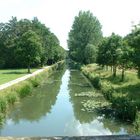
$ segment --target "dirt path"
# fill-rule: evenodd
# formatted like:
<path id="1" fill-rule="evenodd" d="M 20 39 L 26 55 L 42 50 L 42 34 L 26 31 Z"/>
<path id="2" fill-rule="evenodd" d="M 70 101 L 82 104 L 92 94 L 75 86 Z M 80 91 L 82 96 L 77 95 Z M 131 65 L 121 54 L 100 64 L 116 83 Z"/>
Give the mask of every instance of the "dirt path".
<path id="1" fill-rule="evenodd" d="M 45 67 L 36 71 L 31 74 L 28 74 L 24 76 L 11 81 L 4 84 L 0 85 L 0 90 L 2 90 L 11 86 L 25 80 L 40 73 L 44 71 L 46 69 L 50 67 L 51 66 L 46 66 L 48 67 Z"/>

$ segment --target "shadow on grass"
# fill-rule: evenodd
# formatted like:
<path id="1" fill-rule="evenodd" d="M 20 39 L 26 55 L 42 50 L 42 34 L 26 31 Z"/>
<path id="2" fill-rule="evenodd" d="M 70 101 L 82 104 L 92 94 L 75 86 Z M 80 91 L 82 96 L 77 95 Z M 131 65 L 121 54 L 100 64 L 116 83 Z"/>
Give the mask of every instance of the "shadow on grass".
<path id="1" fill-rule="evenodd" d="M 122 79 L 121 75 L 116 75 L 118 76 L 114 77 L 111 75 L 110 75 L 106 77 L 102 77 L 101 79 L 108 81 L 113 84 L 120 85 L 124 84 L 130 81 L 131 78 L 127 76 L 126 75 L 123 82 Z"/>
<path id="2" fill-rule="evenodd" d="M 13 71 L 15 72 L 4 72 L 1 74 L 28 74 L 28 72 L 19 72 Z"/>
<path id="3" fill-rule="evenodd" d="M 137 100 L 138 96 L 140 100 L 140 83 L 138 83 L 134 85 L 127 85 L 123 87 L 120 87 L 116 88 L 117 93 L 118 92 L 127 93 L 128 95 L 129 96 L 134 98 L 134 96 Z"/>
<path id="4" fill-rule="evenodd" d="M 127 85 L 123 87 L 119 87 L 115 89 L 116 93 L 128 94 L 126 95 L 131 99 L 135 101 L 139 111 L 140 109 L 140 83 L 138 83 L 134 85 Z"/>
<path id="5" fill-rule="evenodd" d="M 121 76 L 119 75 L 114 78 L 111 74 L 110 76 L 106 77 L 102 77 L 103 80 L 106 80 L 112 83 L 113 84 L 121 85 L 122 84 L 121 80 Z M 129 80 L 125 79 L 124 82 L 127 82 Z"/>

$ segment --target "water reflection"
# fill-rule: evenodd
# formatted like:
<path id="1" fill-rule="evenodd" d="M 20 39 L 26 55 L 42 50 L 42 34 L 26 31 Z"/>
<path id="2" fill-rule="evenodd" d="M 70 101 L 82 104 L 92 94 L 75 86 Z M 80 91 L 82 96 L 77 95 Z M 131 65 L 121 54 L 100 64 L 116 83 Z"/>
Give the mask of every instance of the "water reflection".
<path id="1" fill-rule="evenodd" d="M 16 123 L 17 123 L 22 119 L 27 120 L 31 122 L 40 120 L 40 118 L 46 115 L 51 112 L 51 110 L 56 101 L 57 94 L 59 93 L 60 86 L 62 82 L 61 79 L 61 78 L 64 73 L 64 71 L 60 71 L 62 72 L 57 72 L 52 76 L 50 78 L 44 79 L 44 82 L 42 86 L 38 88 L 33 91 L 34 92 L 33 95 L 27 98 L 23 99 L 21 103 L 18 104 L 11 109 L 15 111 L 13 111 L 9 113 L 8 118 L 9 119 Z M 49 84 L 46 84 L 47 83 Z"/>
<path id="2" fill-rule="evenodd" d="M 95 90 L 93 87 L 89 86 L 81 86 L 83 85 L 87 85 L 88 83 L 87 79 L 78 71 L 71 71 L 70 78 L 69 87 L 70 91 L 70 95 L 71 99 L 70 100 L 73 106 L 74 113 L 75 117 L 79 122 L 77 122 L 77 126 L 80 131 L 79 133 L 82 133 L 82 135 L 86 134 L 87 135 L 94 135 L 119 134 L 124 134 L 131 133 L 132 129 L 132 126 L 118 122 L 117 122 L 112 119 L 107 118 L 103 117 L 103 115 L 96 113 L 98 112 L 93 112 L 89 113 L 82 111 L 82 106 L 81 102 L 86 100 L 90 98 L 86 97 L 75 97 L 75 93 L 88 92 L 94 91 Z M 102 101 L 103 100 L 102 97 L 98 97 L 93 99 L 94 100 L 98 100 Z M 74 123 L 76 123 L 75 121 Z"/>
<path id="3" fill-rule="evenodd" d="M 88 80 L 78 71 L 71 71 L 67 69 L 66 71 L 61 71 L 57 72 L 50 77 L 45 79 L 43 85 L 35 90 L 33 95 L 24 99 L 18 104 L 13 107 L 9 113 L 5 124 L 1 130 L 1 135 L 8 136 L 64 136 L 99 135 L 123 134 L 125 134 L 130 132 L 131 127 L 109 119 L 105 118 L 101 116 L 95 112 L 91 113 L 84 112 L 81 110 L 82 106 L 81 102 L 88 99 L 84 97 L 83 98 L 75 97 L 75 93 L 86 92 L 93 91 L 94 90 L 89 84 Z M 97 100 L 102 100 L 101 98 Z"/>

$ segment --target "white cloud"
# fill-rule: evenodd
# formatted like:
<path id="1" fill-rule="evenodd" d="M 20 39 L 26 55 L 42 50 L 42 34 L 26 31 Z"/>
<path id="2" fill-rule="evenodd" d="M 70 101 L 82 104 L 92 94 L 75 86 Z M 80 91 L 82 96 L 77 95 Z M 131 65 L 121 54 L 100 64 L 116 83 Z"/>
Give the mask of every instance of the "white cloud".
<path id="1" fill-rule="evenodd" d="M 58 37 L 62 46 L 66 48 L 67 44 L 66 43 L 67 37 L 73 22 L 75 16 L 78 14 L 79 10 L 90 10 L 100 21 L 102 25 L 103 29 L 102 29 L 105 36 L 107 36 L 114 32 L 121 35 L 125 35 L 130 32 L 131 28 L 131 22 L 133 21 L 137 24 L 140 20 L 140 10 L 139 6 L 140 4 L 140 0 L 11 0 L 0 0 L 0 22 L 5 22 L 9 20 L 11 16 L 16 16 L 19 18 L 17 19 L 23 18 L 27 18 L 31 19 L 36 16 L 51 29 L 51 31 L 55 33 Z"/>

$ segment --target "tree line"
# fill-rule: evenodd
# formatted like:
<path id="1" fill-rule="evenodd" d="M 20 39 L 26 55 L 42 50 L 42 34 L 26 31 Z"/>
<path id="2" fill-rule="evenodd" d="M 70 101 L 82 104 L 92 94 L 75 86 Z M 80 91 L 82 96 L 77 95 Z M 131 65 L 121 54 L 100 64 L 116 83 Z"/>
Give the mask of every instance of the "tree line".
<path id="1" fill-rule="evenodd" d="M 80 11 L 78 15 L 79 16 L 76 16 L 73 23 L 72 28 L 69 33 L 68 45 L 69 49 L 69 58 L 83 65 L 93 63 L 97 63 L 103 67 L 109 68 L 107 67 L 110 66 L 113 72 L 113 75 L 115 78 L 117 69 L 122 69 L 122 81 L 124 80 L 125 72 L 125 70 L 129 68 L 138 70 L 137 71 L 139 79 L 140 77 L 140 25 L 136 25 L 133 30 L 129 34 L 124 37 L 121 37 L 121 36 L 114 33 L 110 34 L 112 35 L 108 37 L 103 37 L 101 29 L 101 25 L 98 19 L 89 11 Z"/>
<path id="2" fill-rule="evenodd" d="M 50 31 L 50 29 L 40 22 L 36 17 L 31 20 L 25 19 L 17 20 L 17 18 L 15 17 L 11 17 L 13 18 L 6 23 L 0 23 L 0 68 L 21 68 L 28 67 L 29 73 L 30 71 L 30 66 L 34 67 L 46 65 L 55 63 L 56 62 L 65 58 L 65 50 L 61 47 L 58 39 L 55 34 Z"/>

